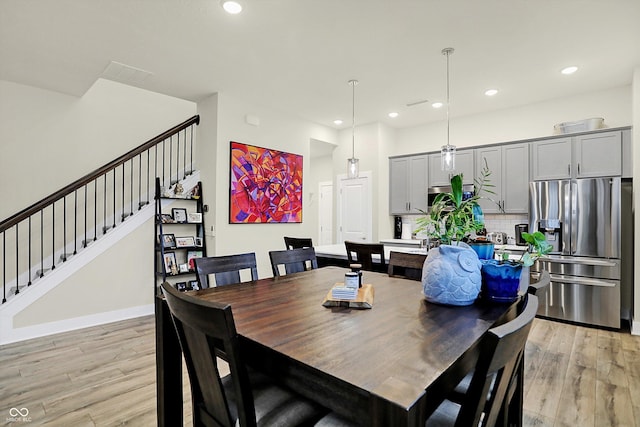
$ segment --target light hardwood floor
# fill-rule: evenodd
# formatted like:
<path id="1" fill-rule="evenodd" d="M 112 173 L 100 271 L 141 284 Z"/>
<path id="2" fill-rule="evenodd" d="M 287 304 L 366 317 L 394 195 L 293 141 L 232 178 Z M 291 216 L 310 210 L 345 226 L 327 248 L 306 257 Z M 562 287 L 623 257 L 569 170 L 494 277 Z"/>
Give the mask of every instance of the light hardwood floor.
<path id="1" fill-rule="evenodd" d="M 117 426 L 121 425 L 156 426 L 155 389 L 155 342 L 153 316 L 135 319 L 8 345 L 0 347 L 0 422 L 15 426 Z M 536 319 L 527 344 L 525 380 L 525 426 L 594 426 L 640 426 L 640 337 L 614 332 Z M 28 409 L 31 422 L 8 422 L 11 407 Z M 185 384 L 185 425 L 191 425 L 191 411 L 187 384 Z"/>

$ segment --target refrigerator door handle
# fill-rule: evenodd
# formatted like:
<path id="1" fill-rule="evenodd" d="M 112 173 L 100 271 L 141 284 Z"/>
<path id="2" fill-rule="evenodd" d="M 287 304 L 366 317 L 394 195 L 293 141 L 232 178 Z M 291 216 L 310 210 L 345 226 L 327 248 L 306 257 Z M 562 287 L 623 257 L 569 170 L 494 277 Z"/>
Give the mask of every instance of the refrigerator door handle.
<path id="1" fill-rule="evenodd" d="M 618 263 L 606 260 L 595 259 L 591 259 L 587 260 L 576 258 L 558 258 L 544 257 L 540 257 L 538 260 L 542 262 L 548 262 L 560 264 L 572 264 L 589 265 L 607 267 L 617 267 Z"/>
<path id="2" fill-rule="evenodd" d="M 594 286 L 609 287 L 615 287 L 620 282 L 616 281 L 607 281 L 596 279 L 589 278 L 585 277 L 571 277 L 567 276 L 550 274 L 551 281 L 558 283 L 569 283 L 573 284 Z"/>
<path id="3" fill-rule="evenodd" d="M 575 182 L 571 182 L 570 186 L 571 198 L 571 207 L 570 205 L 571 220 L 570 253 L 573 254 L 576 252 L 577 244 L 577 236 L 578 232 L 577 228 L 578 224 L 578 219 L 580 212 L 581 208 L 578 203 L 578 184 Z"/>

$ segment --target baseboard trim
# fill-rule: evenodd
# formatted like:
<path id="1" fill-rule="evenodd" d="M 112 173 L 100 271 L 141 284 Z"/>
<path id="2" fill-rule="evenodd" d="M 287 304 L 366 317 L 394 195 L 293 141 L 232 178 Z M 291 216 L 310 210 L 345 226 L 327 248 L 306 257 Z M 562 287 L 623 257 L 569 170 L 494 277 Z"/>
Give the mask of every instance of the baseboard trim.
<path id="1" fill-rule="evenodd" d="M 154 313 L 154 304 L 145 305 L 91 315 L 51 322 L 20 328 L 14 328 L 8 331 L 6 335 L 2 337 L 0 345 L 56 334 L 119 321 L 150 315 Z"/>
<path id="2" fill-rule="evenodd" d="M 631 315 L 631 321 L 630 319 L 631 329 L 631 334 L 640 336 L 640 321 L 638 321 L 634 320 L 633 315 Z"/>

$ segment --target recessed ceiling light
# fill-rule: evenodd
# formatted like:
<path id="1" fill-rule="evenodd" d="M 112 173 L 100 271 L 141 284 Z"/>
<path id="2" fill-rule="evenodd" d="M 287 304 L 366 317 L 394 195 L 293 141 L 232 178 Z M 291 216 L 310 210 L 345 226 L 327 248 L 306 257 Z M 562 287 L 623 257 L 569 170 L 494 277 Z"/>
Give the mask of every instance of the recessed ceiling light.
<path id="1" fill-rule="evenodd" d="M 493 96 L 497 94 L 498 92 L 498 90 L 496 89 L 489 89 L 485 91 L 485 95 L 488 96 Z"/>
<path id="2" fill-rule="evenodd" d="M 224 0 L 221 3 L 223 8 L 227 13 L 232 14 L 237 14 L 241 12 L 242 10 L 242 5 L 238 2 L 236 1 Z"/>
<path id="3" fill-rule="evenodd" d="M 343 123 L 343 121 L 339 119 L 335 119 L 333 123 L 336 125 L 342 125 Z"/>
<path id="4" fill-rule="evenodd" d="M 444 104 L 441 102 L 434 102 L 432 105 L 433 108 L 441 108 Z"/>
<path id="5" fill-rule="evenodd" d="M 575 73 L 578 69 L 578 67 L 574 66 L 570 66 L 561 70 L 561 73 L 567 75 L 569 75 Z"/>
<path id="6" fill-rule="evenodd" d="M 391 112 L 387 115 L 391 118 L 394 118 L 398 117 L 399 113 L 395 112 Z"/>

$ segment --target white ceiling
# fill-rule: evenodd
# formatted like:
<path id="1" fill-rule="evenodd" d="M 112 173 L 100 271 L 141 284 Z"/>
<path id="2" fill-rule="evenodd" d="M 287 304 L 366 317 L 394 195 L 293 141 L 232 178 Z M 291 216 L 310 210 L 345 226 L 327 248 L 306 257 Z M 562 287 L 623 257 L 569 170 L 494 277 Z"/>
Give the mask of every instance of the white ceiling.
<path id="1" fill-rule="evenodd" d="M 225 93 L 332 127 L 335 118 L 346 120 L 340 128 L 351 127 L 351 89 L 347 82 L 350 78 L 361 81 L 356 90 L 356 120 L 358 124 L 380 121 L 398 129 L 444 119 L 447 109 L 435 110 L 426 103 L 407 108 L 407 102 L 445 100 L 446 59 L 440 52 L 445 46 L 456 48 L 451 58 L 451 117 L 500 109 L 631 84 L 633 69 L 640 67 L 640 0 L 244 0 L 243 14 L 226 15 L 216 0 L 0 0 L 0 79 L 81 96 L 113 61 L 153 73 L 135 86 L 194 101 L 215 92 Z M 569 64 L 581 67 L 573 76 L 563 76 L 558 71 Z M 496 87 L 501 93 L 491 98 L 482 95 L 485 89 Z M 391 110 L 401 114 L 396 120 L 386 117 Z"/>

